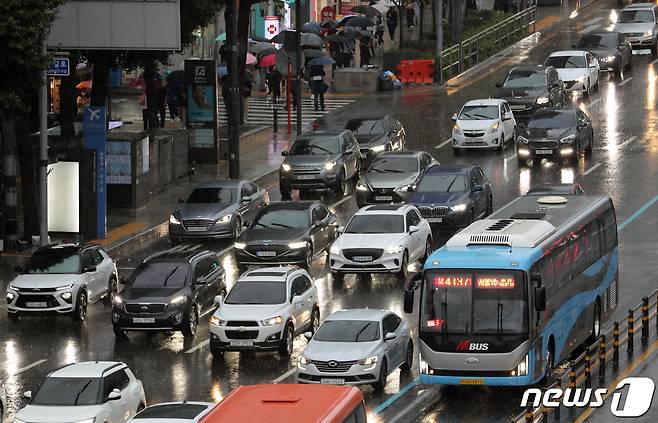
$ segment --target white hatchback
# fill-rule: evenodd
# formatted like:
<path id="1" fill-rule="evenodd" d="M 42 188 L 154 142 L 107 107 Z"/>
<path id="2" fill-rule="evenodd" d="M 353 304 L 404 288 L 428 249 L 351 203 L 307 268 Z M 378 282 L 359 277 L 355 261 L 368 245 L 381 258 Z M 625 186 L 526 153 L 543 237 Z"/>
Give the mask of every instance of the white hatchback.
<path id="1" fill-rule="evenodd" d="M 104 361 L 84 362 L 67 365 L 49 374 L 36 392 L 26 391 L 24 396 L 32 401 L 15 415 L 14 423 L 42 423 L 65 422 L 88 423 L 124 423 L 147 405 L 142 384 L 124 363 Z"/>
<path id="2" fill-rule="evenodd" d="M 429 223 L 422 217 L 415 206 L 403 204 L 393 204 L 391 205 L 376 205 L 368 206 L 357 211 L 344 228 L 339 228 L 340 235 L 330 248 L 329 262 L 334 280 L 341 280 L 346 273 L 394 273 L 401 278 L 406 279 L 408 265 L 417 260 L 426 258 L 431 251 L 432 241 L 432 233 Z"/>
<path id="3" fill-rule="evenodd" d="M 592 90 L 598 87 L 600 66 L 597 60 L 591 53 L 584 51 L 560 51 L 552 53 L 546 60 L 545 66 L 553 66 L 557 71 L 561 80 L 564 81 L 566 92 L 581 93 L 589 95 Z"/>
<path id="4" fill-rule="evenodd" d="M 499 99 L 481 99 L 467 102 L 460 111 L 453 116 L 453 127 L 452 136 L 453 150 L 457 155 L 464 149 L 497 149 L 502 151 L 506 143 L 515 141 L 516 127 L 516 121 L 506 100 Z"/>

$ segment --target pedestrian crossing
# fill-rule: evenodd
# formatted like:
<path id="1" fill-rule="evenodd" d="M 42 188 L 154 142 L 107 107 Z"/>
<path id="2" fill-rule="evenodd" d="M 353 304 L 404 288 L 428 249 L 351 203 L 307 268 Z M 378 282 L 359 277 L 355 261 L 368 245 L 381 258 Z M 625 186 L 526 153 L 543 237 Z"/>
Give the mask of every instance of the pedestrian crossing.
<path id="1" fill-rule="evenodd" d="M 314 110 L 314 106 L 313 97 L 302 99 L 302 125 L 305 126 L 333 111 L 338 110 L 356 101 L 353 99 L 333 99 L 325 98 L 325 110 Z M 272 125 L 274 112 L 271 102 L 266 97 L 252 97 L 250 103 L 247 119 L 247 123 L 251 124 L 266 125 Z M 277 112 L 278 118 L 278 125 L 283 126 L 287 125 L 287 112 L 285 109 L 285 95 L 279 101 Z M 218 109 L 219 122 L 224 125 L 227 121 L 227 115 L 225 105 L 220 98 Z M 296 124 L 296 112 L 293 108 L 291 112 L 292 123 Z"/>

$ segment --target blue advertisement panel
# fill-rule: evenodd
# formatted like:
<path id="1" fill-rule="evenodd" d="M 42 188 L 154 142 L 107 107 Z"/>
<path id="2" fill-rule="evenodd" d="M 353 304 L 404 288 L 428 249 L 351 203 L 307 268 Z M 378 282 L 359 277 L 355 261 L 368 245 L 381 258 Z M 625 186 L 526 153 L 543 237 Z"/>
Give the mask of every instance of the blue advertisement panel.
<path id="1" fill-rule="evenodd" d="M 107 226 L 106 217 L 106 165 L 105 161 L 106 155 L 106 142 L 107 134 L 106 107 L 86 106 L 83 115 L 84 137 L 84 148 L 95 150 L 95 173 L 94 171 L 97 202 L 97 214 L 96 218 L 97 224 L 97 239 L 105 239 Z"/>

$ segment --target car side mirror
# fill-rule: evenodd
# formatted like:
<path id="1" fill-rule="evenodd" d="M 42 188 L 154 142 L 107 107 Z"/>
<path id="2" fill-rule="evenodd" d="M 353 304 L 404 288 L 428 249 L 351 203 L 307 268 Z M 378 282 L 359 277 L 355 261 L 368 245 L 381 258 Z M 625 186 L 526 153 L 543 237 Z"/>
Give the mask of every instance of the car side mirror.
<path id="1" fill-rule="evenodd" d="M 498 88 L 502 88 L 502 85 L 504 85 L 500 82 L 499 82 L 494 85 Z"/>
<path id="2" fill-rule="evenodd" d="M 293 295 L 292 299 L 291 300 L 291 304 L 293 304 L 293 305 L 301 302 L 302 299 L 300 295 Z"/>
<path id="3" fill-rule="evenodd" d="M 122 285 L 126 285 L 128 280 L 127 279 L 126 277 L 122 277 L 119 279 L 119 283 Z"/>
<path id="4" fill-rule="evenodd" d="M 546 291 L 545 287 L 541 286 L 542 287 L 535 287 L 534 290 L 534 303 L 536 311 L 542 312 L 541 311 L 546 311 Z"/>
<path id="5" fill-rule="evenodd" d="M 397 337 L 395 333 L 391 332 L 387 332 L 384 337 L 384 340 L 387 341 L 395 340 Z"/>
<path id="6" fill-rule="evenodd" d="M 407 192 L 414 192 L 415 190 L 413 186 L 409 186 L 407 189 Z"/>
<path id="7" fill-rule="evenodd" d="M 303 334 L 305 338 L 306 338 L 308 342 L 309 341 L 312 339 L 313 333 L 309 331 L 308 331 Z"/>
<path id="8" fill-rule="evenodd" d="M 121 399 L 122 396 L 120 390 L 116 388 L 114 388 L 109 394 L 107 398 L 108 401 L 113 401 Z"/>
<path id="9" fill-rule="evenodd" d="M 214 304 L 218 307 L 220 307 L 223 302 L 223 297 L 222 295 L 218 295 L 214 297 Z"/>
<path id="10" fill-rule="evenodd" d="M 452 119 L 453 122 L 456 122 L 458 119 L 458 114 L 456 113 L 454 113 L 451 119 Z"/>
<path id="11" fill-rule="evenodd" d="M 206 283 L 206 281 L 204 277 L 199 277 L 195 279 L 194 284 L 197 285 L 205 285 Z"/>
<path id="12" fill-rule="evenodd" d="M 283 150 L 281 153 L 282 156 L 284 157 L 288 156 L 288 152 L 287 150 Z"/>
<path id="13" fill-rule="evenodd" d="M 22 266 L 18 265 L 13 269 L 18 273 L 23 273 L 23 269 L 24 270 Z"/>
<path id="14" fill-rule="evenodd" d="M 508 111 L 503 114 L 503 120 L 507 121 L 512 119 L 513 115 L 512 113 Z"/>
<path id="15" fill-rule="evenodd" d="M 185 198 L 183 197 L 179 197 L 177 200 L 178 203 L 183 203 L 185 202 Z"/>
<path id="16" fill-rule="evenodd" d="M 28 399 L 32 399 L 32 391 L 30 391 L 28 390 L 23 393 L 24 398 Z"/>
<path id="17" fill-rule="evenodd" d="M 353 154 L 354 153 L 354 149 L 350 148 L 346 150 L 345 150 L 344 154 L 349 155 L 349 154 Z"/>
<path id="18" fill-rule="evenodd" d="M 243 196 L 241 199 L 241 200 L 243 203 L 248 202 L 253 200 L 252 196 Z"/>
<path id="19" fill-rule="evenodd" d="M 481 185 L 475 185 L 473 188 L 473 192 L 482 192 L 484 189 L 485 188 Z"/>
<path id="20" fill-rule="evenodd" d="M 84 273 L 92 273 L 97 271 L 97 270 L 96 266 L 87 266 L 84 271 Z"/>
<path id="21" fill-rule="evenodd" d="M 344 232 L 345 228 L 345 226 L 340 226 L 337 228 L 337 232 L 342 234 Z"/>
<path id="22" fill-rule="evenodd" d="M 418 226 L 412 225 L 409 228 L 409 234 L 413 234 L 418 232 L 419 230 Z"/>

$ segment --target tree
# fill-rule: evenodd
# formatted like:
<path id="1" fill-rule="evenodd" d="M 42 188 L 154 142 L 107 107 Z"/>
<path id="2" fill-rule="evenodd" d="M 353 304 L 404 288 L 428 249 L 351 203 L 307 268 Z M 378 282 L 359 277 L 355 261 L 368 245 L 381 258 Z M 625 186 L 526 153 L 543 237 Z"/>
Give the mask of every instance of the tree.
<path id="1" fill-rule="evenodd" d="M 4 160 L 3 173 L 5 184 L 3 188 L 4 196 L 4 220 L 5 238 L 10 249 L 18 238 L 18 226 L 16 185 L 17 153 L 27 151 L 22 144 L 19 150 L 18 141 L 24 142 L 37 125 L 33 119 L 36 109 L 36 100 L 39 86 L 43 83 L 42 74 L 49 63 L 49 57 L 42 56 L 41 47 L 55 18 L 58 7 L 62 4 L 64 0 L 1 0 L 0 5 L 0 42 L 2 46 L 2 61 L 0 61 L 0 139 L 2 143 L 2 153 Z M 24 196 L 23 210 L 28 213 L 32 222 L 37 211 L 35 190 L 36 184 L 36 174 L 30 165 L 21 166 L 21 172 Z M 36 233 L 36 229 L 26 222 L 24 237 Z M 26 196 L 24 192 L 30 192 L 32 196 Z M 25 204 L 31 200 L 34 204 Z"/>

